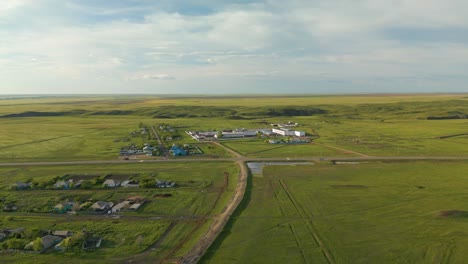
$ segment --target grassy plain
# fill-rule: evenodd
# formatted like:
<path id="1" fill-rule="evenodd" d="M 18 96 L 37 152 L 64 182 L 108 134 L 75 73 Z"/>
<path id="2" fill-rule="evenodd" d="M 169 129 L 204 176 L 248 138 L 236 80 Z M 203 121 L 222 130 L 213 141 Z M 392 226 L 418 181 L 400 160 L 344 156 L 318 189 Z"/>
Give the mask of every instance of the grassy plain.
<path id="1" fill-rule="evenodd" d="M 466 154 L 467 136 L 441 140 L 436 137 L 468 132 L 465 119 L 455 119 L 468 114 L 468 97 L 463 95 L 360 95 L 356 96 L 283 96 L 231 97 L 159 97 L 155 96 L 77 97 L 6 99 L 0 100 L 0 149 L 0 162 L 17 161 L 117 159 L 119 148 L 129 143 L 120 140 L 136 130 L 140 122 L 150 125 L 165 123 L 178 128 L 182 137 L 173 143 L 195 143 L 183 130 L 216 130 L 240 128 L 269 128 L 271 123 L 294 121 L 300 123 L 299 129 L 311 134 L 317 133 L 321 136 L 316 142 L 369 155 L 461 155 Z M 299 156 L 342 155 L 343 152 L 321 146 L 269 146 L 262 140 L 252 142 L 236 141 L 225 143 L 230 147 L 248 156 L 263 157 Z M 230 156 L 217 146 L 202 144 L 201 148 L 209 157 L 225 157 Z M 139 145 L 147 139 L 130 139 Z M 441 120 L 427 120 L 431 117 L 446 118 Z"/>
<path id="2" fill-rule="evenodd" d="M 272 166 L 264 168 L 264 177 L 253 177 L 243 204 L 220 237 L 207 254 L 201 263 L 327 263 L 326 253 L 331 260 L 337 263 L 462 263 L 468 256 L 465 249 L 468 245 L 466 230 L 468 226 L 468 197 L 466 193 L 468 164 L 464 162 L 418 162 L 388 163 L 377 162 L 355 165 L 336 165 L 318 164 L 310 166 Z M 451 211 L 456 213 L 450 214 L 442 211 Z"/>
<path id="3" fill-rule="evenodd" d="M 130 143 L 155 143 L 155 139 L 139 135 L 129 140 L 123 140 L 142 123 L 150 126 L 164 123 L 179 129 L 180 139 L 164 142 L 168 145 L 189 143 L 199 147 L 207 158 L 231 157 L 225 150 L 211 143 L 197 143 L 182 131 L 189 130 L 217 130 L 241 128 L 271 128 L 270 123 L 299 122 L 297 129 L 319 137 L 314 143 L 302 145 L 269 145 L 264 138 L 244 140 L 221 141 L 224 145 L 249 158 L 283 158 L 368 155 L 380 156 L 466 156 L 468 152 L 468 96 L 460 94 L 447 95 L 367 95 L 345 96 L 257 96 L 249 97 L 105 96 L 4 98 L 0 100 L 0 162 L 96 160 L 117 160 L 119 148 Z M 326 263 L 328 259 L 338 263 L 462 262 L 467 256 L 462 249 L 467 246 L 465 213 L 468 196 L 463 193 L 468 184 L 464 177 L 468 167 L 464 162 L 418 162 L 414 163 L 375 163 L 335 166 L 324 164 L 308 166 L 266 167 L 264 177 L 250 177 L 248 191 L 242 204 L 202 262 L 209 263 Z M 112 263 L 123 260 L 152 263 L 166 257 L 171 258 L 182 256 L 209 227 L 211 215 L 221 212 L 232 196 L 239 171 L 233 162 L 185 162 L 176 163 L 64 166 L 25 166 L 0 168 L 0 205 L 13 200 L 19 207 L 17 213 L 0 213 L 1 227 L 14 227 L 27 224 L 36 228 L 108 229 L 103 233 L 109 242 L 103 249 L 94 253 L 72 252 L 39 255 L 31 258 L 29 254 L 2 254 L 2 262 L 45 263 L 56 262 L 95 263 L 98 258 Z M 144 189 L 133 190 L 117 189 L 11 191 L 9 187 L 13 182 L 32 180 L 43 182 L 64 174 L 102 176 L 111 174 L 139 178 L 150 177 L 172 180 L 182 184 L 174 190 Z M 86 214 L 70 217 L 48 215 L 52 205 L 68 199 L 118 201 L 137 194 L 151 200 L 137 212 L 128 212 L 120 219 L 100 219 L 98 224 Z M 171 230 L 160 246 L 153 250 L 154 244 L 170 226 Z M 443 217 L 438 214 L 445 210 L 456 210 L 454 214 Z M 159 198 L 159 194 L 171 194 L 171 198 Z M 224 171 L 229 174 L 227 185 L 224 179 Z M 442 140 L 441 136 L 459 134 Z"/>

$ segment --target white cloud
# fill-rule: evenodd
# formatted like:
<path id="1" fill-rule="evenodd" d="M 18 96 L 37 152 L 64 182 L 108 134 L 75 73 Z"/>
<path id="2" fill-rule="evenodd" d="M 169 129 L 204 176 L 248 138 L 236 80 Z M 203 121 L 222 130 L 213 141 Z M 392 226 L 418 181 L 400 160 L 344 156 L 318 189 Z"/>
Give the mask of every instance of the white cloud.
<path id="1" fill-rule="evenodd" d="M 6 11 L 20 7 L 32 1 L 28 0 L 3 0 L 5 1 L 0 1 L 0 12 L 5 11 Z"/>
<path id="2" fill-rule="evenodd" d="M 154 73 L 152 74 L 138 74 L 125 78 L 128 80 L 152 80 L 150 79 L 157 80 L 173 80 L 176 78 L 166 73 Z"/>
<path id="3" fill-rule="evenodd" d="M 459 74 L 461 70 L 468 67 L 467 43 L 427 43 L 409 44 L 403 39 L 396 39 L 385 35 L 385 29 L 398 27 L 435 28 L 453 27 L 468 28 L 467 1 L 455 0 L 440 1 L 434 0 L 360 0 L 356 1 L 326 0 L 311 1 L 301 0 L 267 0 L 262 3 L 218 6 L 218 11 L 195 16 L 148 7 L 148 10 L 159 10 L 148 15 L 142 13 L 141 19 L 120 19 L 118 15 L 137 12 L 142 8 L 121 6 L 114 8 L 96 8 L 69 2 L 63 7 L 93 16 L 63 17 L 58 9 L 54 18 L 44 17 L 40 23 L 34 23 L 34 16 L 25 13 L 16 20 L 11 15 L 6 25 L 0 24 L 0 74 L 3 79 L 17 84 L 25 74 L 46 76 L 66 85 L 69 78 L 113 81 L 130 80 L 175 80 L 166 84 L 183 86 L 191 80 L 223 78 L 268 79 L 308 78 L 313 82 L 314 78 L 329 79 L 344 78 L 349 83 L 377 77 L 426 76 L 437 73 L 448 75 L 452 73 Z M 10 14 L 20 12 L 25 4 L 31 5 L 31 0 L 0 1 L 0 14 Z M 58 0 L 44 1 L 43 10 L 49 10 Z M 110 16 L 116 18 L 91 21 L 96 16 Z M 103 81 L 95 84 L 96 88 L 106 85 Z M 146 82 L 138 82 L 143 90 Z M 62 18 L 66 23 L 55 23 Z"/>

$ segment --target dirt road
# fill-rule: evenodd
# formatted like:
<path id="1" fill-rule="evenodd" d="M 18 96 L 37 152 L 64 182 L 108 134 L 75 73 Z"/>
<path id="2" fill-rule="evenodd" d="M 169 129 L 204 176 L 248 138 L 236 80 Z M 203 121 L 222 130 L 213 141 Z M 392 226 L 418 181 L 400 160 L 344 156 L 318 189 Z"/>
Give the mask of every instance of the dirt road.
<path id="1" fill-rule="evenodd" d="M 238 206 L 242 200 L 244 196 L 247 183 L 248 171 L 246 164 L 243 160 L 244 157 L 238 153 L 225 147 L 217 142 L 217 144 L 240 159 L 237 163 L 240 169 L 236 188 L 234 194 L 232 198 L 226 206 L 221 214 L 217 215 L 214 219 L 212 224 L 208 230 L 192 249 L 192 250 L 185 255 L 179 262 L 185 264 L 197 263 L 216 239 L 223 229 Z"/>

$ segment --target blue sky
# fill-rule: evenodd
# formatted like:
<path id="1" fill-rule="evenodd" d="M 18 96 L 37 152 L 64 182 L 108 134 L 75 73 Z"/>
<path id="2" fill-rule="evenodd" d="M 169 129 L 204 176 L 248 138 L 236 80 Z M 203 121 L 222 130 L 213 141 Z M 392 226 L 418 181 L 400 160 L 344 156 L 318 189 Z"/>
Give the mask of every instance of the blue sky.
<path id="1" fill-rule="evenodd" d="M 2 0 L 0 6 L 0 94 L 66 94 L 89 93 L 172 94 L 178 93 L 201 94 L 258 93 L 309 93 L 468 92 L 468 0 L 358 0 L 354 1 L 340 0 L 242 0 L 232 1 L 210 0 L 118 0 Z"/>

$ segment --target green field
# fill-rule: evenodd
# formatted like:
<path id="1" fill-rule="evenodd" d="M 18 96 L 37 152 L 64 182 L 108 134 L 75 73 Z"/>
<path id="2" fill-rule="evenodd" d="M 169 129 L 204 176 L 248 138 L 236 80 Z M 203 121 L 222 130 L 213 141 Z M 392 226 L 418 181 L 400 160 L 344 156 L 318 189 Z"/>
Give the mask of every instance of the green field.
<path id="1" fill-rule="evenodd" d="M 176 127 L 181 138 L 174 141 L 164 142 L 168 147 L 172 144 L 196 143 L 183 132 L 189 130 L 217 130 L 241 128 L 269 128 L 271 123 L 294 121 L 300 124 L 298 128 L 311 135 L 317 134 L 321 137 L 314 141 L 327 145 L 271 146 L 263 140 L 226 142 L 226 145 L 245 155 L 253 157 L 276 157 L 333 156 L 350 155 L 352 151 L 368 155 L 402 155 L 423 156 L 446 155 L 465 155 L 468 142 L 468 135 L 446 139 L 437 137 L 468 132 L 467 119 L 458 119 L 468 115 L 468 98 L 464 95 L 385 95 L 365 96 L 349 96 L 219 97 L 76 97 L 8 99 L 0 100 L 0 162 L 63 160 L 102 160 L 117 159 L 119 149 L 129 143 L 142 144 L 148 142 L 156 145 L 155 138 L 149 139 L 137 137 L 123 140 L 142 123 L 151 126 L 163 123 Z M 200 147 L 207 157 L 230 157 L 222 148 L 201 143 Z M 337 147 L 344 150 L 336 150 L 328 146 Z"/>
<path id="2" fill-rule="evenodd" d="M 269 166 L 264 169 L 264 177 L 253 177 L 242 205 L 201 263 L 327 263 L 326 253 L 334 263 L 464 263 L 467 257 L 468 239 L 465 232 L 468 227 L 468 202 L 466 173 L 468 166 L 467 162 L 418 162 L 388 163 L 377 162 L 355 165 L 337 165 L 319 164 L 308 166 Z"/>

